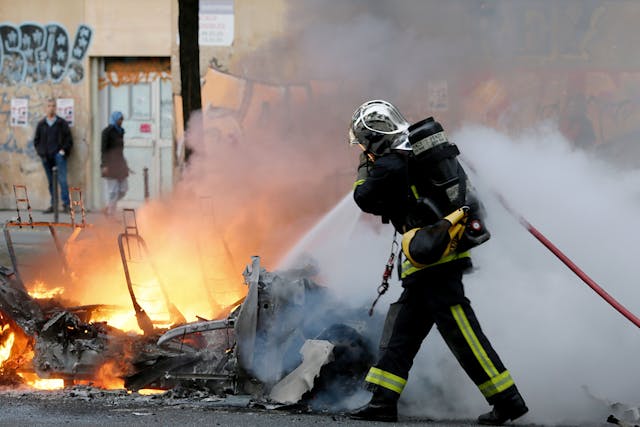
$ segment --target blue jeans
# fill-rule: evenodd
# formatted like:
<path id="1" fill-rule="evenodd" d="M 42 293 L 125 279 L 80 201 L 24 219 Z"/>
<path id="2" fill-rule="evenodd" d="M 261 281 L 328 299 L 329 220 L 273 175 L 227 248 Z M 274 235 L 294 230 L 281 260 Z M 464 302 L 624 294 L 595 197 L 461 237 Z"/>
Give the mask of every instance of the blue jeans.
<path id="1" fill-rule="evenodd" d="M 54 201 L 53 176 L 53 166 L 57 167 L 58 174 L 57 175 L 58 183 L 60 187 L 62 201 L 64 206 L 69 206 L 70 202 L 67 178 L 67 161 L 65 157 L 59 153 L 56 153 L 54 158 L 47 157 L 41 158 L 45 172 L 47 177 L 50 196 L 50 206 L 53 207 Z"/>

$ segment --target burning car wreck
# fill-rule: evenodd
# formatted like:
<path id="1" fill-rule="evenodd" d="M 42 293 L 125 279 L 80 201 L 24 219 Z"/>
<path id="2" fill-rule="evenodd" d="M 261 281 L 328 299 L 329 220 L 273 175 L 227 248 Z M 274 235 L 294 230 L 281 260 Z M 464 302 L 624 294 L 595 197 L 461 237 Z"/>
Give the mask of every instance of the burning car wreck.
<path id="1" fill-rule="evenodd" d="M 144 303 L 137 302 L 132 288 L 131 296 L 142 334 L 127 333 L 102 321 L 95 321 L 100 314 L 118 308 L 105 305 L 78 306 L 72 307 L 50 298 L 35 298 L 28 293 L 18 276 L 4 266 L 0 271 L 0 325 L 2 329 L 0 382 L 7 385 L 20 385 L 34 379 L 55 379 L 67 385 L 84 384 L 110 388 L 103 378 L 118 378 L 128 391 L 147 389 L 169 390 L 177 387 L 202 391 L 219 396 L 250 395 L 253 402 L 271 407 L 298 404 L 317 410 L 340 409 L 340 400 L 357 392 L 375 353 L 376 333 L 382 329 L 382 319 L 378 316 L 369 317 L 365 310 L 352 309 L 335 300 L 327 289 L 311 280 L 316 272 L 310 266 L 278 272 L 270 272 L 260 266 L 260 257 L 253 257 L 243 273 L 247 296 L 225 310 L 226 315 L 213 320 L 202 319 L 188 324 L 178 311 L 172 320 L 179 319 L 168 327 L 156 327 L 160 322 L 145 311 Z"/>

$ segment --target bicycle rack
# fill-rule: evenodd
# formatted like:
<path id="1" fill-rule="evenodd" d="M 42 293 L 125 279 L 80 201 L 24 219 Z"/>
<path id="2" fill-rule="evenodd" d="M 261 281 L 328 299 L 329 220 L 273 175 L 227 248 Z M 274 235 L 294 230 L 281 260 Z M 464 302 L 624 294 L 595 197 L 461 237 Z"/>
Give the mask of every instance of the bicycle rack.
<path id="1" fill-rule="evenodd" d="M 76 239 L 81 230 L 89 226 L 85 221 L 84 207 L 81 192 L 76 186 L 73 191 L 79 194 L 79 199 L 74 202 L 74 208 L 79 207 L 82 212 L 82 222 L 78 224 L 74 222 L 73 213 L 71 223 L 40 221 L 34 221 L 28 194 L 27 186 L 15 184 L 13 186 L 16 205 L 17 219 L 5 221 L 3 225 L 3 232 L 7 248 L 14 272 L 18 281 L 24 290 L 24 284 L 19 269 L 18 260 L 10 230 L 12 228 L 19 228 L 17 229 L 29 228 L 34 229 L 44 227 L 48 228 L 51 235 L 62 265 L 62 272 L 67 275 L 70 275 L 71 271 L 65 255 L 64 247 L 59 238 L 57 233 L 56 228 L 61 227 L 69 227 L 73 229 L 71 236 L 67 241 L 66 245 Z M 28 217 L 28 221 L 24 221 L 23 217 Z"/>
<path id="2" fill-rule="evenodd" d="M 17 221 L 21 223 L 22 222 L 21 215 L 21 204 L 26 204 L 26 207 L 24 205 L 22 209 L 26 208 L 29 217 L 29 223 L 33 222 L 30 202 L 29 201 L 26 185 L 13 185 L 14 195 L 16 203 Z M 19 189 L 23 193 L 21 198 L 18 195 Z"/>
<path id="3" fill-rule="evenodd" d="M 84 226 L 86 225 L 86 212 L 84 207 L 84 203 L 81 189 L 78 187 L 69 187 L 70 203 L 70 215 L 71 223 L 74 228 L 76 223 L 75 220 L 76 210 L 79 210 L 81 215 L 81 225 Z"/>

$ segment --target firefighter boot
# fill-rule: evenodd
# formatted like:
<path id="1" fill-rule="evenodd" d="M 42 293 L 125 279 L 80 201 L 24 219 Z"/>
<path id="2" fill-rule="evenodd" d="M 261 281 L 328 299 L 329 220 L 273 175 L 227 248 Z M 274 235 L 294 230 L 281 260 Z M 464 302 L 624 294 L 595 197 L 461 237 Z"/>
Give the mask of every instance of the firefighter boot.
<path id="1" fill-rule="evenodd" d="M 478 418 L 478 423 L 484 425 L 493 425 L 500 426 L 508 421 L 517 419 L 529 411 L 524 401 L 519 393 L 516 394 L 507 399 L 496 403 L 494 406 L 493 410 L 485 414 L 480 415 Z"/>
<path id="2" fill-rule="evenodd" d="M 369 403 L 366 405 L 357 409 L 349 414 L 350 419 L 361 420 L 391 422 L 397 422 L 397 402 L 399 398 L 399 394 L 390 390 L 384 389 L 377 389 L 374 393 Z"/>

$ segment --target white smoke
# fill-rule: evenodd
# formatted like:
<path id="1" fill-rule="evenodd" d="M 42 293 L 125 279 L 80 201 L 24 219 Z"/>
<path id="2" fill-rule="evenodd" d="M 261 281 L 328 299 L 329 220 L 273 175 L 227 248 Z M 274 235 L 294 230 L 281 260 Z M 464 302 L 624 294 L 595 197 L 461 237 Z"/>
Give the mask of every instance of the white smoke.
<path id="1" fill-rule="evenodd" d="M 465 277 L 465 288 L 485 332 L 512 374 L 530 409 L 524 421 L 540 423 L 570 423 L 603 422 L 611 411 L 608 403 L 640 404 L 637 393 L 640 377 L 636 358 L 640 351 L 639 329 L 611 307 L 533 237 L 501 204 L 495 194 L 500 193 L 509 204 L 615 298 L 633 313 L 640 314 L 640 290 L 636 282 L 636 242 L 640 240 L 640 229 L 634 225 L 634 214 L 640 207 L 639 187 L 640 175 L 636 172 L 618 172 L 584 152 L 572 150 L 568 142 L 550 126 L 543 126 L 515 138 L 481 126 L 469 125 L 452 135 L 467 162 L 467 169 L 488 211 L 488 224 L 493 236 L 489 242 L 473 250 L 475 271 Z M 361 305 L 373 300 L 389 253 L 393 229 L 365 219 L 373 217 L 360 214 L 349 193 L 289 254 L 288 260 L 305 251 L 318 260 L 325 284 L 344 299 Z M 401 400 L 401 414 L 445 418 L 473 418 L 489 408 L 480 393 L 459 366 L 434 327 L 417 357 Z M 385 311 L 401 292 L 396 280 L 379 304 L 378 310 Z"/>

